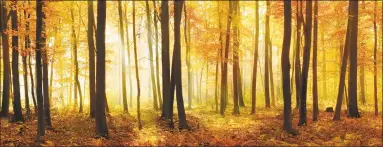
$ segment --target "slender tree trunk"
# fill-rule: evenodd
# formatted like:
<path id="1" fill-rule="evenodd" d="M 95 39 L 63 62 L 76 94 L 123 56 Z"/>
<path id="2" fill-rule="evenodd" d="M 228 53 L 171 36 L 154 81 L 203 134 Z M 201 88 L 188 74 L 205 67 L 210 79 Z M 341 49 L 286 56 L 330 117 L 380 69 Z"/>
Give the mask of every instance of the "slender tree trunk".
<path id="1" fill-rule="evenodd" d="M 341 115 L 341 108 L 344 95 L 346 89 L 345 86 L 346 70 L 347 68 L 350 46 L 351 33 L 353 30 L 353 28 L 351 28 L 351 19 L 349 15 L 348 21 L 346 37 L 345 42 L 345 47 L 343 50 L 343 56 L 342 60 L 341 67 L 338 91 L 338 95 L 337 100 L 334 117 L 333 119 L 334 121 L 338 121 L 342 119 L 340 117 Z M 349 7 L 349 11 L 350 13 L 350 9 Z"/>
<path id="2" fill-rule="evenodd" d="M 227 69 L 228 67 L 227 62 L 229 50 L 230 42 L 230 31 L 231 25 L 233 9 L 233 2 L 231 1 L 229 1 L 229 11 L 227 23 L 226 36 L 225 49 L 225 53 L 223 59 L 223 64 L 221 74 L 222 72 L 221 81 L 221 99 L 220 114 L 223 115 L 226 109 L 227 99 Z"/>
<path id="3" fill-rule="evenodd" d="M 233 4 L 234 18 L 235 18 L 233 22 L 233 43 L 234 41 L 233 50 L 233 83 L 234 99 L 233 97 L 234 103 L 233 101 L 234 107 L 233 114 L 236 115 L 240 114 L 239 109 L 239 91 L 238 93 L 239 88 L 238 83 L 239 85 L 238 78 L 239 61 L 238 54 L 239 45 L 238 32 L 238 19 L 237 21 L 238 13 L 238 6 L 239 4 L 236 0 Z"/>
<path id="4" fill-rule="evenodd" d="M 155 58 L 156 66 L 156 72 L 157 70 L 156 77 L 156 85 L 158 93 L 159 102 L 159 106 L 161 110 L 163 109 L 162 107 L 163 103 L 161 93 L 160 81 L 159 74 L 160 76 L 159 66 L 160 68 L 159 61 L 159 57 L 158 48 L 159 44 L 158 31 L 158 25 L 157 27 L 158 21 L 157 16 L 158 18 L 156 2 L 157 1 L 153 0 L 154 11 L 153 16 L 154 21 L 155 35 L 155 52 L 156 60 Z"/>
<path id="5" fill-rule="evenodd" d="M 313 87 L 312 91 L 313 97 L 313 121 L 317 121 L 318 119 L 319 110 L 318 105 L 318 96 L 317 73 L 317 59 L 318 41 L 318 0 L 315 0 L 314 5 L 314 19 L 313 44 L 313 61 L 312 66 L 313 70 Z"/>
<path id="6" fill-rule="evenodd" d="M 365 91 L 365 64 L 364 62 L 360 62 L 359 64 L 360 68 L 360 73 L 359 77 L 360 83 L 360 100 L 361 104 L 365 105 L 366 104 Z"/>
<path id="7" fill-rule="evenodd" d="M 49 88 L 48 77 L 48 69 L 49 65 L 47 49 L 45 48 L 46 38 L 44 37 L 42 37 L 41 48 L 42 46 L 42 60 L 43 68 L 42 66 L 43 78 L 43 90 L 44 108 L 44 113 L 46 124 L 45 124 L 47 129 L 51 129 L 52 125 L 51 123 L 50 106 Z M 45 32 L 44 26 L 45 28 L 45 22 L 43 22 L 43 32 Z"/>
<path id="8" fill-rule="evenodd" d="M 219 56 L 219 60 L 222 56 L 223 44 L 223 38 L 222 27 L 221 16 L 220 1 L 217 1 L 218 5 L 217 6 L 218 13 L 219 15 L 218 17 L 219 21 L 218 19 L 219 27 L 219 35 L 220 49 L 217 54 Z M 218 87 L 219 89 L 218 83 L 219 67 L 219 63 L 220 63 L 218 59 L 216 62 L 216 74 L 215 91 L 215 96 L 216 112 L 218 112 L 218 97 L 219 91 Z M 221 65 L 222 67 L 222 64 Z"/>
<path id="9" fill-rule="evenodd" d="M 35 95 L 35 91 L 33 90 L 35 90 L 34 85 L 34 78 L 32 68 L 31 55 L 29 55 L 28 60 L 29 63 L 28 64 L 30 73 L 31 83 L 31 88 L 32 98 L 34 106 L 35 114 L 37 114 L 38 110 L 37 112 L 37 107 Z M 27 43 L 30 44 L 30 41 Z"/>
<path id="10" fill-rule="evenodd" d="M 284 122 L 283 127 L 285 131 L 291 132 L 292 130 L 292 126 L 291 105 L 291 99 L 290 78 L 290 58 L 289 60 L 290 55 L 290 51 L 291 33 L 291 1 L 284 1 L 284 30 L 283 45 L 281 61 L 282 69 L 283 81 L 282 79 L 283 87 L 284 107 Z"/>
<path id="11" fill-rule="evenodd" d="M 377 87 L 377 26 L 376 21 L 377 5 L 377 1 L 375 1 L 374 8 L 374 104 L 375 110 L 375 114 L 377 117 L 379 113 L 378 112 L 378 104 Z"/>
<path id="12" fill-rule="evenodd" d="M 257 1 L 255 1 L 255 18 L 256 22 L 255 22 L 256 27 L 255 34 L 255 44 L 253 64 L 252 83 L 252 103 L 251 114 L 255 114 L 256 112 L 256 99 L 257 81 L 257 76 L 258 58 L 258 51 L 259 29 L 259 2 Z"/>
<path id="13" fill-rule="evenodd" d="M 184 6 L 185 4 L 184 13 L 185 18 L 184 27 L 184 33 L 186 48 L 186 62 L 188 74 L 188 109 L 191 109 L 192 105 L 193 91 L 193 83 L 192 72 L 190 60 L 190 43 L 189 41 L 190 37 L 189 38 L 187 37 L 188 35 L 190 36 L 190 23 L 188 20 L 187 13 L 187 6 L 185 1 Z"/>
<path id="14" fill-rule="evenodd" d="M 156 82 L 154 70 L 153 56 L 152 45 L 152 36 L 151 19 L 149 7 L 149 3 L 148 0 L 145 1 L 146 5 L 146 9 L 147 21 L 146 27 L 148 31 L 148 40 L 150 64 L 151 80 L 152 89 L 153 93 L 153 108 L 156 110 L 160 109 L 159 108 L 158 106 Z"/>
<path id="15" fill-rule="evenodd" d="M 189 128 L 186 120 L 186 116 L 184 108 L 182 89 L 182 83 L 181 66 L 182 68 L 181 61 L 181 31 L 180 26 L 182 14 L 182 10 L 184 1 L 182 0 L 180 1 L 175 1 L 174 8 L 175 19 L 174 24 L 174 39 L 175 37 L 172 65 L 171 86 L 171 92 L 170 99 L 171 103 L 170 108 L 171 108 L 169 112 L 171 116 L 170 118 L 172 118 L 172 111 L 174 99 L 174 93 L 176 90 L 177 103 L 177 107 L 179 123 L 179 128 L 182 129 L 187 129 Z"/>
<path id="16" fill-rule="evenodd" d="M 88 46 L 89 66 L 89 84 L 90 108 L 90 117 L 93 118 L 95 117 L 95 107 L 96 95 L 95 72 L 95 54 L 94 35 L 94 27 L 95 23 L 93 11 L 93 1 L 88 1 L 88 30 L 87 34 Z"/>
<path id="17" fill-rule="evenodd" d="M 140 88 L 140 84 L 138 68 L 138 63 L 136 39 L 136 26 L 135 21 L 136 23 L 135 16 L 135 10 L 136 12 L 135 5 L 135 1 L 133 1 L 133 34 L 133 40 L 134 52 L 135 70 L 137 86 L 137 109 L 138 127 L 140 129 L 142 129 L 141 119 L 140 110 L 140 95 L 141 93 Z"/>
<path id="18" fill-rule="evenodd" d="M 307 123 L 307 115 L 306 117 L 307 110 L 306 106 L 307 92 L 307 83 L 309 67 L 310 57 L 311 40 L 312 20 L 312 1 L 306 1 L 306 24 L 304 32 L 305 36 L 305 42 L 303 60 L 303 65 L 301 81 L 301 89 L 300 102 L 299 121 L 298 125 L 300 126 L 308 124 Z"/>
<path id="19" fill-rule="evenodd" d="M 122 8 L 122 4 L 121 0 L 119 0 L 118 3 L 119 22 L 119 30 L 121 41 L 122 48 L 121 49 L 121 53 L 122 77 L 122 90 L 123 102 L 123 106 L 124 112 L 128 112 L 127 94 L 126 87 L 126 76 L 125 61 L 125 57 L 124 40 L 124 30 L 123 19 Z"/>
<path id="20" fill-rule="evenodd" d="M 30 106 L 29 104 L 28 79 L 28 72 L 27 63 L 28 51 L 30 47 L 29 38 L 29 22 L 26 21 L 26 32 L 27 32 L 25 36 L 24 45 L 24 49 L 22 53 L 23 70 L 24 88 L 25 103 L 26 113 L 27 117 L 30 118 L 31 114 Z M 27 16 L 27 13 L 24 9 L 24 19 L 28 19 L 30 15 L 29 13 Z M 31 91 L 33 92 L 33 88 Z M 30 72 L 32 72 L 31 70 Z M 35 108 L 36 110 L 36 107 Z"/>
<path id="21" fill-rule="evenodd" d="M 270 88 L 269 81 L 269 60 L 268 62 L 269 55 L 269 35 L 269 16 L 270 2 L 268 1 L 265 2 L 267 3 L 266 12 L 265 29 L 265 62 L 264 60 L 265 66 L 264 65 L 265 69 L 264 68 L 265 74 L 264 73 L 265 79 L 264 78 L 265 93 L 265 102 L 266 108 L 270 108 L 270 91 L 269 86 Z"/>
<path id="22" fill-rule="evenodd" d="M 106 1 L 99 0 L 97 6 L 97 31 L 96 36 L 97 58 L 96 80 L 96 90 L 97 88 L 96 97 L 95 113 L 96 123 L 96 132 L 98 137 L 108 137 L 108 130 L 106 118 L 105 113 L 105 102 L 106 98 L 105 87 L 105 38 L 106 14 Z"/>
<path id="23" fill-rule="evenodd" d="M 169 111 L 166 111 L 169 106 L 170 108 L 170 67 L 169 46 L 169 18 L 168 1 L 164 0 L 162 0 L 161 7 L 161 33 L 162 43 L 161 41 L 162 47 L 162 81 L 163 87 L 162 85 L 163 91 L 162 89 L 163 95 L 163 106 L 162 117 L 168 120 L 171 119 L 170 116 Z"/>
<path id="24" fill-rule="evenodd" d="M 302 1 L 301 1 L 298 3 L 297 1 L 297 8 L 298 8 L 296 13 L 297 21 L 297 32 L 296 36 L 297 38 L 297 42 L 295 54 L 295 77 L 296 95 L 296 108 L 297 110 L 300 106 L 301 83 L 301 67 L 300 56 L 301 50 L 300 52 L 301 42 L 301 20 L 303 16 L 301 16 L 302 12 Z M 300 7 L 299 5 L 300 4 Z"/>
<path id="25" fill-rule="evenodd" d="M 133 92 L 132 79 L 131 70 L 130 47 L 129 41 L 130 43 L 129 37 L 128 16 L 127 10 L 128 8 L 128 2 L 126 2 L 125 5 L 125 14 L 126 16 L 124 17 L 126 30 L 127 49 L 128 59 L 128 73 L 129 89 L 129 105 L 132 109 L 133 105 L 133 94 L 132 96 Z"/>
<path id="26" fill-rule="evenodd" d="M 3 88 L 2 105 L 0 115 L 0 117 L 8 117 L 9 109 L 9 102 L 10 92 L 9 94 L 10 88 L 10 72 L 9 53 L 9 47 L 8 36 L 5 31 L 7 30 L 7 13 L 6 2 L 7 1 L 3 0 L 0 2 L 1 4 L 1 30 L 2 39 L 3 59 L 3 65 L 4 63 L 3 70 Z"/>
<path id="27" fill-rule="evenodd" d="M 350 6 L 350 10 L 351 22 L 351 26 L 353 31 L 351 31 L 350 43 L 350 51 L 349 60 L 350 64 L 349 73 L 348 85 L 349 85 L 348 91 L 349 99 L 349 107 L 348 116 L 354 118 L 359 118 L 360 116 L 358 109 L 357 100 L 357 47 L 358 17 L 358 3 L 357 1 L 353 1 L 349 0 Z"/>
<path id="28" fill-rule="evenodd" d="M 18 67 L 19 67 L 18 61 L 19 57 L 19 52 L 18 48 L 19 48 L 18 44 L 19 39 L 17 35 L 12 35 L 12 69 L 13 87 L 14 91 L 13 96 L 13 104 L 14 116 L 14 120 L 12 121 L 17 122 L 19 121 L 24 122 L 24 118 L 22 114 L 21 102 L 20 93 L 19 71 Z M 11 11 L 12 31 L 18 32 L 18 17 L 17 10 L 13 9 Z M 17 3 L 17 1 L 13 0 L 12 3 L 13 7 L 16 7 Z"/>
<path id="29" fill-rule="evenodd" d="M 36 8 L 36 59 L 36 72 L 35 72 L 37 77 L 36 90 L 38 106 L 38 120 L 37 125 L 38 123 L 37 139 L 41 141 L 41 137 L 45 135 L 44 110 L 44 109 L 43 102 L 44 104 L 42 87 L 43 86 L 42 79 L 42 73 L 41 58 L 42 50 L 44 46 L 44 41 L 42 32 L 43 30 L 43 19 L 45 16 L 44 12 L 42 10 L 44 5 L 44 1 L 37 1 Z"/>

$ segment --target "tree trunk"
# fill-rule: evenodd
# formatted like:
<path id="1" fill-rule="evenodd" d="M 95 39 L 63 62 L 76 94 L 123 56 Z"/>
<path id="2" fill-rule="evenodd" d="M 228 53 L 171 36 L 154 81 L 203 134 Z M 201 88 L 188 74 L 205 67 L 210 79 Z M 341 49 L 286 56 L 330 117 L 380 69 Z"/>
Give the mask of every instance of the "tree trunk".
<path id="1" fill-rule="evenodd" d="M 149 7 L 149 3 L 148 0 L 146 0 L 146 8 L 147 22 L 146 26 L 148 33 L 147 38 L 148 36 L 148 42 L 150 63 L 151 81 L 152 88 L 153 94 L 153 108 L 156 110 L 160 109 L 159 108 L 158 106 L 156 82 L 154 70 L 153 56 L 152 45 L 152 36 L 151 19 Z"/>
<path id="2" fill-rule="evenodd" d="M 105 113 L 105 102 L 106 98 L 105 87 L 105 41 L 106 11 L 106 1 L 103 1 L 99 0 L 97 6 L 97 30 L 96 36 L 97 58 L 96 80 L 96 90 L 97 88 L 96 97 L 95 117 L 96 119 L 96 130 L 97 136 L 102 137 L 108 137 L 108 130 Z"/>
<path id="3" fill-rule="evenodd" d="M 222 72 L 221 81 L 221 95 L 220 114 L 223 115 L 224 115 L 225 109 L 226 111 L 227 97 L 227 73 L 228 67 L 227 62 L 229 50 L 230 42 L 230 31 L 232 18 L 233 8 L 233 2 L 231 1 L 229 1 L 229 12 L 228 16 L 226 34 L 225 49 L 225 53 L 223 59 L 223 64 L 221 74 Z"/>
<path id="4" fill-rule="evenodd" d="M 157 11 L 156 2 L 157 1 L 153 0 L 154 12 L 153 16 L 154 20 L 155 36 L 155 48 L 156 60 L 155 58 L 156 66 L 156 72 L 157 70 L 156 77 L 156 85 L 158 93 L 159 102 L 159 106 L 161 110 L 163 109 L 162 107 L 163 103 L 161 93 L 160 81 L 159 74 L 160 76 L 159 66 L 160 68 L 159 62 L 159 58 L 158 47 L 159 43 L 158 32 L 158 25 L 157 27 L 158 21 L 158 16 Z"/>
<path id="5" fill-rule="evenodd" d="M 318 94 L 317 75 L 317 59 L 318 41 L 318 0 L 315 0 L 314 5 L 314 19 L 313 44 L 313 61 L 312 66 L 313 70 L 313 85 L 312 89 L 313 99 L 313 121 L 317 121 L 318 119 L 319 110 L 318 101 Z"/>
<path id="6" fill-rule="evenodd" d="M 300 106 L 299 121 L 298 125 L 300 126 L 308 124 L 307 123 L 307 115 L 306 117 L 307 110 L 306 106 L 307 92 L 307 83 L 309 67 L 310 57 L 311 40 L 312 20 L 312 1 L 306 1 L 306 24 L 304 32 L 305 36 L 305 42 L 303 60 L 303 65 L 301 81 L 301 85 Z"/>
<path id="7" fill-rule="evenodd" d="M 24 45 L 24 49 L 22 53 L 23 70 L 24 88 L 25 103 L 26 113 L 27 117 L 30 118 L 31 114 L 30 106 L 29 104 L 28 79 L 28 74 L 27 61 L 27 57 L 29 53 L 30 44 L 29 35 L 29 22 L 26 22 L 26 32 L 27 32 L 25 36 Z M 27 13 L 24 9 L 24 19 L 28 19 L 30 15 L 29 13 L 27 17 Z M 33 93 L 33 88 L 32 91 Z M 30 72 L 32 72 L 31 70 Z M 35 108 L 36 110 L 36 107 Z"/>
<path id="8" fill-rule="evenodd" d="M 135 66 L 135 70 L 137 86 L 137 109 L 138 127 L 140 131 L 142 128 L 141 120 L 140 109 L 140 92 L 141 94 L 140 88 L 140 84 L 138 68 L 138 63 L 137 50 L 136 35 L 135 14 L 135 1 L 133 1 L 133 33 L 133 38 L 134 54 Z"/>
<path id="9" fill-rule="evenodd" d="M 123 19 L 122 8 L 122 4 L 121 0 L 119 0 L 118 3 L 119 22 L 119 30 L 121 41 L 122 48 L 121 49 L 121 53 L 122 77 L 122 90 L 123 102 L 123 106 L 124 112 L 128 112 L 127 94 L 126 87 L 126 76 L 125 61 L 125 57 L 124 40 L 124 30 Z"/>
<path id="10" fill-rule="evenodd" d="M 13 87 L 14 91 L 13 96 L 13 104 L 14 116 L 14 120 L 12 121 L 17 122 L 19 121 L 24 122 L 24 118 L 22 114 L 21 102 L 20 95 L 20 88 L 19 75 L 19 71 L 18 67 L 19 67 L 18 61 L 19 58 L 18 41 L 19 40 L 17 35 L 12 35 L 12 69 Z M 17 32 L 18 30 L 18 17 L 17 10 L 13 9 L 11 10 L 12 24 L 12 31 Z M 15 0 L 13 2 L 12 0 L 12 4 L 15 8 L 17 3 Z"/>
<path id="11" fill-rule="evenodd" d="M 284 109 L 284 122 L 283 127 L 285 131 L 291 132 L 292 130 L 292 125 L 291 104 L 291 97 L 290 76 L 290 58 L 289 60 L 290 55 L 290 51 L 291 33 L 291 1 L 284 1 L 284 30 L 283 45 L 281 61 L 282 69 L 283 80 L 282 81 L 283 85 Z"/>
<path id="12" fill-rule="evenodd" d="M 222 27 L 221 16 L 220 1 L 217 1 L 218 3 L 217 7 L 219 16 L 218 17 L 219 21 L 218 19 L 219 27 L 219 35 L 220 49 L 219 49 L 217 54 L 219 57 L 220 60 L 222 56 L 223 44 L 223 38 Z M 215 103 L 216 107 L 215 109 L 217 113 L 218 111 L 218 97 L 219 91 L 218 87 L 219 89 L 218 83 L 219 67 L 219 63 L 220 63 L 218 59 L 216 62 L 216 72 L 215 89 Z M 221 65 L 222 67 L 222 64 Z"/>
<path id="13" fill-rule="evenodd" d="M 357 118 L 361 117 L 358 111 L 357 98 L 357 47 L 358 17 L 358 3 L 357 1 L 353 1 L 349 0 L 350 6 L 350 10 L 351 22 L 351 26 L 353 31 L 351 31 L 350 44 L 350 51 L 349 60 L 350 64 L 349 73 L 348 85 L 349 85 L 348 91 L 349 99 L 349 107 L 348 116 L 353 118 Z"/>
<path id="14" fill-rule="evenodd" d="M 257 0 L 255 3 L 255 18 L 256 22 L 255 38 L 255 44 L 253 64 L 252 83 L 252 103 L 251 114 L 255 114 L 256 112 L 256 99 L 257 81 L 257 76 L 258 58 L 258 51 L 259 29 L 259 3 Z"/>
<path id="15" fill-rule="evenodd" d="M 350 47 L 351 32 L 353 31 L 353 28 L 351 28 L 351 19 L 349 15 L 348 21 L 346 37 L 345 42 L 345 47 L 343 50 L 343 56 L 342 60 L 341 67 L 338 91 L 338 95 L 337 100 L 334 117 L 333 119 L 334 121 L 338 121 L 342 119 L 340 118 L 341 112 L 341 108 L 344 95 L 345 91 L 345 84 L 346 72 Z M 349 7 L 349 11 L 350 13 L 350 9 Z"/>
<path id="16" fill-rule="evenodd" d="M 267 5 L 266 12 L 265 33 L 265 56 L 264 60 L 265 66 L 264 65 L 265 71 L 264 69 L 265 73 L 264 76 L 265 76 L 264 80 L 265 92 L 265 102 L 266 108 L 270 108 L 270 91 L 269 86 L 270 88 L 269 81 L 269 59 L 268 61 L 269 55 L 269 35 L 269 16 L 270 2 L 268 1 L 266 1 Z"/>
<path id="17" fill-rule="evenodd" d="M 180 0 L 182 1 L 175 1 L 174 8 L 175 19 L 174 22 L 174 39 L 175 37 L 172 65 L 171 85 L 170 106 L 169 112 L 171 116 L 170 118 L 172 118 L 172 114 L 174 97 L 174 93 L 176 90 L 177 103 L 177 107 L 179 123 L 179 128 L 182 129 L 187 129 L 189 128 L 186 120 L 186 116 L 184 108 L 182 89 L 181 60 L 181 32 L 180 27 L 182 12 L 183 5 L 184 1 Z"/>
<path id="18" fill-rule="evenodd" d="M 88 1 L 88 30 L 87 34 L 88 46 L 89 66 L 89 84 L 90 108 L 90 114 L 91 118 L 94 118 L 95 116 L 95 107 L 96 95 L 95 72 L 95 54 L 94 35 L 94 30 L 93 26 L 96 25 L 93 23 L 95 23 L 93 11 L 93 1 Z"/>
<path id="19" fill-rule="evenodd" d="M 300 56 L 301 50 L 300 52 L 301 42 L 301 20 L 303 16 L 301 15 L 302 13 L 302 1 L 301 1 L 298 3 L 297 1 L 297 8 L 298 8 L 296 13 L 297 21 L 297 32 L 296 36 L 297 38 L 297 42 L 295 54 L 295 77 L 296 95 L 296 107 L 294 108 L 298 109 L 300 106 L 301 83 L 301 67 Z M 300 7 L 299 5 L 300 4 Z"/>
<path id="20" fill-rule="evenodd" d="M 36 63 L 36 74 L 37 80 L 36 87 L 36 91 L 38 106 L 38 120 L 37 124 L 38 124 L 37 138 L 39 141 L 43 135 L 44 137 L 45 133 L 44 113 L 44 109 L 43 102 L 44 104 L 42 87 L 43 86 L 42 79 L 42 73 L 41 58 L 42 50 L 44 46 L 44 41 L 42 32 L 43 30 L 43 19 L 45 16 L 44 12 L 42 10 L 44 3 L 43 1 L 37 1 L 36 12 Z"/>
<path id="21" fill-rule="evenodd" d="M 365 64 L 364 62 L 360 62 L 359 64 L 360 68 L 360 73 L 359 77 L 360 83 L 360 102 L 364 105 L 366 104 L 365 91 Z"/>
<path id="22" fill-rule="evenodd" d="M 3 0 L 0 2 L 1 4 L 1 30 L 2 39 L 3 59 L 3 65 L 4 63 L 3 70 L 3 88 L 2 105 L 0 115 L 0 117 L 8 117 L 9 109 L 9 102 L 10 92 L 9 94 L 10 88 L 10 74 L 9 47 L 8 36 L 5 31 L 7 30 L 7 13 L 6 2 L 7 1 Z"/>
<path id="23" fill-rule="evenodd" d="M 233 4 L 234 18 L 235 18 L 233 22 L 233 43 L 234 41 L 233 50 L 233 89 L 234 93 L 233 96 L 234 96 L 233 100 L 234 108 L 233 113 L 234 115 L 238 115 L 240 113 L 239 110 L 239 91 L 238 93 L 239 88 L 238 84 L 239 84 L 238 80 L 238 76 L 239 64 L 238 51 L 239 47 L 238 30 L 238 8 L 239 2 L 237 1 L 236 0 Z"/>
<path id="24" fill-rule="evenodd" d="M 31 83 L 31 88 L 32 98 L 34 106 L 35 113 L 36 115 L 38 111 L 37 110 L 37 106 L 36 102 L 35 93 L 34 88 L 35 90 L 34 85 L 34 78 L 32 68 L 31 56 L 33 55 L 29 55 L 28 59 L 29 65 L 28 63 L 30 73 Z M 30 44 L 30 41 L 28 41 L 28 44 Z"/>
<path id="25" fill-rule="evenodd" d="M 190 37 L 188 39 L 188 35 L 190 36 L 190 19 L 188 20 L 187 10 L 186 3 L 185 1 L 184 6 L 185 4 L 184 13 L 185 18 L 184 27 L 184 33 L 186 48 L 186 62 L 188 74 L 188 109 L 191 109 L 192 105 L 193 91 L 193 83 L 192 72 L 190 60 Z"/>
<path id="26" fill-rule="evenodd" d="M 375 111 L 375 115 L 378 116 L 378 104 L 377 87 L 377 26 L 376 21 L 377 5 L 377 1 L 375 1 L 374 8 L 374 103 Z"/>
<path id="27" fill-rule="evenodd" d="M 163 91 L 162 89 L 163 95 L 163 106 L 162 117 L 166 119 L 170 119 L 170 115 L 168 111 L 165 110 L 169 107 L 170 107 L 170 67 L 169 46 L 169 18 L 168 1 L 164 0 L 162 0 L 161 7 L 161 33 L 162 43 L 161 41 L 162 47 L 162 81 L 163 87 L 162 85 Z"/>

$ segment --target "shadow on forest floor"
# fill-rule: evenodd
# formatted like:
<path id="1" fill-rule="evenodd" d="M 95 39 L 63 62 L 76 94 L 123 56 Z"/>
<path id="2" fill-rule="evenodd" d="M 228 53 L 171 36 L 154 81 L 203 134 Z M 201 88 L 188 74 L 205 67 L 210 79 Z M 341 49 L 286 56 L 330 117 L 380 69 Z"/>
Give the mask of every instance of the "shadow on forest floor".
<path id="1" fill-rule="evenodd" d="M 194 146 L 212 146 L 216 145 L 221 146 L 225 145 L 230 146 L 241 145 L 245 146 L 264 145 L 275 145 L 284 146 L 288 145 L 319 146 L 331 146 L 335 145 L 344 146 L 382 146 L 381 139 L 381 117 L 376 117 L 373 113 L 367 112 L 363 113 L 361 119 L 348 119 L 344 114 L 341 121 L 332 121 L 333 113 L 320 112 L 319 121 L 312 123 L 311 118 L 312 114 L 310 110 L 307 115 L 308 119 L 308 125 L 301 127 L 296 126 L 298 119 L 298 111 L 293 109 L 293 121 L 294 127 L 299 133 L 296 137 L 288 134 L 282 130 L 283 116 L 281 109 L 267 109 L 263 108 L 257 109 L 257 115 L 249 115 L 250 108 L 241 108 L 241 115 L 235 116 L 231 114 L 232 109 L 228 109 L 225 116 L 221 116 L 220 114 L 209 109 L 199 108 L 195 108 L 186 112 L 188 123 L 191 129 L 187 130 L 169 129 L 164 121 L 160 119 L 160 112 L 145 107 L 141 110 L 143 129 L 138 131 L 135 111 L 130 114 L 125 114 L 118 108 L 111 110 L 112 112 L 108 119 L 108 123 L 110 139 L 94 139 L 95 131 L 95 122 L 84 113 L 80 114 L 75 111 L 52 110 L 52 119 L 54 127 L 54 131 L 48 131 L 44 138 L 46 142 L 40 145 L 45 146 L 72 146 L 95 145 L 115 146 L 120 145 L 131 146 L 144 145 L 148 146 L 152 145 L 167 146 L 183 145 Z M 36 124 L 36 117 L 32 117 L 31 119 L 22 124 L 9 123 L 7 119 L 1 119 L 1 145 L 10 146 L 31 146 L 38 145 L 33 141 L 37 131 Z M 176 129 L 178 125 L 177 114 L 174 114 Z"/>

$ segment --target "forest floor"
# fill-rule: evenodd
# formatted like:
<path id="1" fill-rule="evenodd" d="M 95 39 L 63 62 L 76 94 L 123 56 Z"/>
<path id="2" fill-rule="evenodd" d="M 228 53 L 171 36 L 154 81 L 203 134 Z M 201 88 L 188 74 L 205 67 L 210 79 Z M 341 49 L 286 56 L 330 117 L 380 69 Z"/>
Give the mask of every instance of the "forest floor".
<path id="1" fill-rule="evenodd" d="M 298 110 L 293 110 L 293 119 L 294 129 L 299 132 L 296 136 L 288 134 L 282 130 L 283 116 L 281 109 L 267 109 L 263 108 L 257 109 L 257 115 L 249 115 L 250 108 L 241 108 L 241 115 L 235 116 L 231 115 L 231 109 L 228 109 L 224 117 L 209 108 L 195 108 L 186 111 L 188 123 L 191 129 L 185 130 L 171 129 L 167 128 L 167 124 L 159 118 L 161 111 L 155 111 L 149 106 L 141 110 L 143 129 L 138 131 L 135 110 L 131 109 L 132 114 L 124 114 L 120 108 L 112 109 L 111 113 L 108 117 L 109 139 L 95 139 L 95 122 L 85 113 L 79 113 L 75 111 L 52 110 L 52 122 L 54 129 L 46 131 L 45 142 L 39 144 L 35 143 L 34 139 L 37 131 L 36 124 L 36 117 L 32 117 L 23 124 L 11 123 L 6 119 L 1 119 L 0 141 L 0 145 L 9 146 L 33 146 L 37 145 L 46 146 L 81 146 L 88 145 L 115 146 L 119 145 L 134 146 L 142 145 L 149 146 L 162 146 L 166 145 L 173 146 L 177 145 L 198 146 L 238 146 L 236 145 L 249 146 L 275 145 L 284 146 L 292 145 L 309 146 L 382 146 L 382 126 L 381 117 L 376 117 L 373 113 L 367 112 L 361 112 L 361 119 L 353 119 L 347 118 L 343 113 L 342 121 L 332 121 L 333 113 L 328 113 L 321 111 L 319 115 L 319 121 L 313 123 L 311 120 L 312 113 L 308 111 L 308 125 L 300 127 L 296 126 L 298 119 Z M 178 126 L 177 119 L 174 126 Z"/>

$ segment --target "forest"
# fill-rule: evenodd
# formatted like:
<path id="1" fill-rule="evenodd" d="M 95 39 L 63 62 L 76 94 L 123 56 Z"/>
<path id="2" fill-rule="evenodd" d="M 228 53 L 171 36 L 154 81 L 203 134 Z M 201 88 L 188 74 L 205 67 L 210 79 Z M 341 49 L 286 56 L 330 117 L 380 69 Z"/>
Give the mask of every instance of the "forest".
<path id="1" fill-rule="evenodd" d="M 255 1 L 227 0 L 222 1 L 114 0 L 81 1 L 51 0 L 0 0 L 0 146 L 383 146 L 383 6 L 382 1 L 325 1 L 315 0 Z"/>

